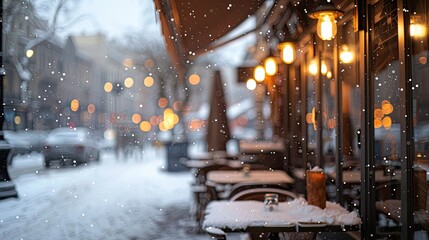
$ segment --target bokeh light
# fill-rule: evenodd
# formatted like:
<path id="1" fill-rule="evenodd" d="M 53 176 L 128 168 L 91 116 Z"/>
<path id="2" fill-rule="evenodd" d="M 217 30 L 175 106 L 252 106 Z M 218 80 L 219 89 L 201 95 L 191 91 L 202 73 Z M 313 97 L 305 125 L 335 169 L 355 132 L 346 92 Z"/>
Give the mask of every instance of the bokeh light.
<path id="1" fill-rule="evenodd" d="M 196 74 L 191 74 L 193 75 L 190 75 L 189 79 L 189 83 L 192 85 L 198 85 L 200 82 L 200 76 Z"/>
<path id="2" fill-rule="evenodd" d="M 79 107 L 79 101 L 77 99 L 73 99 L 70 104 L 70 107 L 71 111 L 75 112 L 78 111 Z"/>
<path id="3" fill-rule="evenodd" d="M 107 82 L 104 84 L 104 88 L 105 92 L 109 93 L 110 92 L 113 90 L 113 84 L 111 82 Z"/>
<path id="4" fill-rule="evenodd" d="M 141 121 L 139 125 L 140 130 L 144 132 L 148 132 L 150 131 L 152 126 L 150 122 L 146 121 Z"/>
<path id="5" fill-rule="evenodd" d="M 168 100 L 165 98 L 160 98 L 158 101 L 158 105 L 160 108 L 164 108 L 167 107 L 168 104 Z"/>
<path id="6" fill-rule="evenodd" d="M 124 86 L 127 88 L 131 88 L 134 84 L 134 79 L 130 77 L 127 77 L 124 81 Z"/>
<path id="7" fill-rule="evenodd" d="M 136 113 L 132 115 L 132 122 L 135 124 L 139 124 L 141 122 L 141 118 L 142 119 L 140 114 Z"/>
<path id="8" fill-rule="evenodd" d="M 144 85 L 147 87 L 152 87 L 154 83 L 154 81 L 153 77 L 149 76 L 145 78 L 144 81 Z"/>
<path id="9" fill-rule="evenodd" d="M 94 104 L 89 104 L 87 108 L 87 111 L 92 114 L 93 113 L 95 112 L 96 108 Z"/>

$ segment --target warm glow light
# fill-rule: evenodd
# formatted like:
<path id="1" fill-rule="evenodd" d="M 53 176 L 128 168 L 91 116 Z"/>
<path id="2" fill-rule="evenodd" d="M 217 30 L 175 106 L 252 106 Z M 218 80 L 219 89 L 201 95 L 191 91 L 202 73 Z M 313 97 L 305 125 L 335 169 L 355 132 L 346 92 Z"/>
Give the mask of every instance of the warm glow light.
<path id="1" fill-rule="evenodd" d="M 384 114 L 382 110 L 380 109 L 375 109 L 374 112 L 374 118 L 377 119 L 382 119 L 384 116 Z"/>
<path id="2" fill-rule="evenodd" d="M 164 121 L 161 121 L 158 126 L 161 132 L 162 130 L 164 132 L 169 130 L 165 125 Z"/>
<path id="3" fill-rule="evenodd" d="M 339 55 L 341 63 L 345 63 L 347 64 L 353 62 L 354 56 L 353 52 L 351 51 L 347 45 L 342 45 L 340 51 L 340 55 Z"/>
<path id="4" fill-rule="evenodd" d="M 173 108 L 175 111 L 179 111 L 182 110 L 183 104 L 183 102 L 181 101 L 175 101 L 173 104 Z"/>
<path id="5" fill-rule="evenodd" d="M 318 71 L 317 61 L 316 60 L 312 60 L 310 63 L 309 67 L 309 71 L 312 75 L 316 76 L 314 75 L 317 75 Z"/>
<path id="6" fill-rule="evenodd" d="M 32 49 L 28 49 L 26 52 L 26 56 L 29 58 L 30 58 L 34 55 L 34 51 Z"/>
<path id="7" fill-rule="evenodd" d="M 332 78 L 332 72 L 330 71 L 329 70 L 326 74 L 326 75 L 328 79 Z"/>
<path id="8" fill-rule="evenodd" d="M 312 115 L 312 123 L 316 124 L 316 110 L 314 106 L 312 109 L 312 113 L 311 111 Z"/>
<path id="9" fill-rule="evenodd" d="M 413 37 L 422 37 L 426 36 L 426 26 L 422 24 L 410 24 L 410 36 Z"/>
<path id="10" fill-rule="evenodd" d="M 92 114 L 93 113 L 95 112 L 96 108 L 94 104 L 89 104 L 87 108 L 87 111 Z"/>
<path id="11" fill-rule="evenodd" d="M 104 88 L 105 92 L 109 93 L 110 92 L 113 90 L 113 84 L 111 82 L 107 82 L 104 84 Z"/>
<path id="12" fill-rule="evenodd" d="M 174 128 L 175 124 L 177 124 L 179 120 L 178 116 L 175 114 L 171 108 L 167 108 L 164 110 L 163 117 L 163 127 L 166 129 L 170 129 Z M 161 123 L 159 124 L 161 125 Z M 161 126 L 159 127 L 161 128 Z"/>
<path id="13" fill-rule="evenodd" d="M 154 67 L 155 63 L 152 59 L 147 59 L 144 63 L 145 67 L 150 68 Z"/>
<path id="14" fill-rule="evenodd" d="M 137 113 L 136 113 L 132 115 L 132 122 L 135 124 L 139 124 L 141 121 L 141 115 Z"/>
<path id="15" fill-rule="evenodd" d="M 317 33 L 319 37 L 323 40 L 332 40 L 335 36 L 337 32 L 336 18 L 343 16 L 344 12 L 336 8 L 332 1 L 328 0 L 329 1 L 322 1 L 322 3 L 307 15 L 313 19 L 318 19 L 317 28 Z"/>
<path id="16" fill-rule="evenodd" d="M 147 87 L 152 87 L 154 83 L 154 81 L 153 77 L 149 76 L 145 78 L 144 81 L 144 85 Z"/>
<path id="17" fill-rule="evenodd" d="M 374 128 L 381 128 L 382 126 L 382 120 L 378 118 L 377 118 L 375 119 L 374 120 Z"/>
<path id="18" fill-rule="evenodd" d="M 14 119 L 14 123 L 17 125 L 21 124 L 21 117 L 19 116 L 15 116 Z"/>
<path id="19" fill-rule="evenodd" d="M 188 129 L 192 131 L 198 131 L 203 125 L 203 121 L 199 119 L 192 119 L 188 124 Z"/>
<path id="20" fill-rule="evenodd" d="M 384 104 L 382 106 L 382 112 L 386 115 L 387 115 L 393 112 L 394 108 L 392 104 L 388 103 Z"/>
<path id="21" fill-rule="evenodd" d="M 267 57 L 264 61 L 264 67 L 265 71 L 268 76 L 272 76 L 276 74 L 277 72 L 277 62 L 275 58 L 276 57 Z"/>
<path id="22" fill-rule="evenodd" d="M 159 125 L 160 121 L 160 118 L 157 116 L 151 116 L 150 118 L 150 122 L 152 126 L 156 126 Z"/>
<path id="23" fill-rule="evenodd" d="M 293 63 L 295 60 L 295 47 L 294 43 L 290 42 L 284 42 L 280 44 L 278 46 L 281 51 L 281 59 L 284 63 L 289 64 Z"/>
<path id="24" fill-rule="evenodd" d="M 200 82 L 200 76 L 196 74 L 191 74 L 193 75 L 190 75 L 189 79 L 189 83 L 192 85 L 198 85 Z"/>
<path id="25" fill-rule="evenodd" d="M 257 84 L 255 80 L 253 79 L 248 79 L 246 83 L 246 85 L 247 89 L 252 90 L 252 91 L 256 89 Z"/>
<path id="26" fill-rule="evenodd" d="M 164 111 L 164 117 L 166 115 L 173 114 L 174 113 L 172 109 L 170 108 L 166 108 Z"/>
<path id="27" fill-rule="evenodd" d="M 140 122 L 139 126 L 140 130 L 144 132 L 148 132 L 150 131 L 152 126 L 151 126 L 150 122 L 146 121 L 141 121 L 143 122 Z"/>
<path id="28" fill-rule="evenodd" d="M 427 27 L 425 24 L 424 18 L 422 16 L 418 15 L 414 15 L 410 17 L 410 36 L 416 38 L 421 38 L 426 36 L 427 34 Z"/>
<path id="29" fill-rule="evenodd" d="M 254 78 L 257 82 L 261 82 L 264 81 L 265 77 L 265 70 L 263 66 L 257 66 L 256 68 L 255 66 L 254 73 Z"/>
<path id="30" fill-rule="evenodd" d="M 382 124 L 384 128 L 389 129 L 390 129 L 392 123 L 392 119 L 388 116 L 384 117 L 382 120 Z"/>
<path id="31" fill-rule="evenodd" d="M 124 86 L 127 88 L 131 88 L 134 84 L 134 79 L 130 77 L 127 77 L 124 81 Z"/>
<path id="32" fill-rule="evenodd" d="M 70 104 L 70 107 L 71 111 L 75 112 L 78 111 L 79 107 L 79 100 L 75 99 L 73 99 Z"/>
<path id="33" fill-rule="evenodd" d="M 321 73 L 324 75 L 326 75 L 328 71 L 328 68 L 325 62 L 325 61 L 322 60 L 321 67 Z"/>
<path id="34" fill-rule="evenodd" d="M 306 123 L 311 124 L 313 123 L 313 118 L 312 113 L 307 113 L 306 116 Z"/>
<path id="35" fill-rule="evenodd" d="M 161 108 L 165 108 L 168 104 L 168 100 L 165 98 L 160 98 L 158 101 L 158 106 Z"/>
<path id="36" fill-rule="evenodd" d="M 323 13 L 318 19 L 317 28 L 317 32 L 319 36 L 322 40 L 330 40 L 334 38 L 337 32 L 337 28 L 335 19 L 334 14 L 330 13 Z"/>

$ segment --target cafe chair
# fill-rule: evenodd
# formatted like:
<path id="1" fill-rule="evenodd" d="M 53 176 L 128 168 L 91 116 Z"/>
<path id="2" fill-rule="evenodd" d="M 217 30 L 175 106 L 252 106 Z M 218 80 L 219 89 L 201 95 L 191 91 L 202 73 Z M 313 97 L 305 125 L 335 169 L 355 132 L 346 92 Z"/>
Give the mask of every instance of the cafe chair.
<path id="1" fill-rule="evenodd" d="M 286 184 L 272 183 L 249 182 L 245 182 L 243 183 L 234 184 L 228 192 L 225 192 L 225 196 L 221 196 L 221 198 L 230 200 L 229 199 L 240 192 L 251 189 L 260 188 L 275 188 L 277 189 L 288 190 L 289 188 L 290 187 Z"/>
<path id="2" fill-rule="evenodd" d="M 230 198 L 230 201 L 235 201 L 254 200 L 263 202 L 265 197 L 265 194 L 269 193 L 273 193 L 278 194 L 279 200 L 280 202 L 289 201 L 294 200 L 292 199 L 298 198 L 296 194 L 287 190 L 275 188 L 268 188 L 263 187 L 259 188 L 255 188 L 244 190 L 240 192 L 239 192 Z"/>
<path id="3" fill-rule="evenodd" d="M 191 190 L 193 198 L 194 205 L 191 209 L 191 213 L 195 220 L 198 225 L 197 232 L 199 232 L 203 229 L 201 227 L 204 216 L 204 210 L 208 203 L 213 200 L 217 200 L 217 194 L 213 186 L 207 186 L 206 183 L 207 172 L 215 170 L 233 170 L 233 168 L 228 165 L 212 165 L 202 168 L 198 169 L 197 173 L 195 175 L 195 182 L 191 186 Z"/>

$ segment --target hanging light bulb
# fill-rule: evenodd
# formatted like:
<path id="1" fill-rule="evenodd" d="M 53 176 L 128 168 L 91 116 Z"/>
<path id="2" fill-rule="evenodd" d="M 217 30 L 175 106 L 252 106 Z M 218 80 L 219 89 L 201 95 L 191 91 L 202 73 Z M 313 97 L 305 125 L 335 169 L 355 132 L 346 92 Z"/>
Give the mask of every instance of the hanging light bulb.
<path id="1" fill-rule="evenodd" d="M 276 74 L 277 72 L 277 62 L 275 57 L 273 56 L 268 56 L 264 61 L 264 66 L 265 72 L 268 76 L 272 76 Z"/>
<path id="2" fill-rule="evenodd" d="M 263 66 L 259 65 L 260 66 L 255 67 L 254 72 L 254 78 L 257 82 L 261 82 L 264 81 L 265 77 L 265 70 Z"/>
<path id="3" fill-rule="evenodd" d="M 317 33 L 319 37 L 323 40 L 332 40 L 335 36 L 337 32 L 336 18 L 340 17 L 344 15 L 343 11 L 336 8 L 332 2 L 328 0 L 328 1 L 322 4 L 313 11 L 308 14 L 309 17 L 313 19 L 318 19 L 317 28 Z"/>
<path id="4" fill-rule="evenodd" d="M 281 59 L 284 63 L 289 64 L 293 63 L 295 60 L 296 55 L 295 50 L 295 46 L 293 42 L 283 42 L 279 44 L 278 47 L 281 52 Z"/>
<path id="5" fill-rule="evenodd" d="M 252 91 L 256 89 L 257 84 L 255 80 L 253 79 L 248 79 L 246 83 L 246 85 L 247 89 L 252 90 Z"/>

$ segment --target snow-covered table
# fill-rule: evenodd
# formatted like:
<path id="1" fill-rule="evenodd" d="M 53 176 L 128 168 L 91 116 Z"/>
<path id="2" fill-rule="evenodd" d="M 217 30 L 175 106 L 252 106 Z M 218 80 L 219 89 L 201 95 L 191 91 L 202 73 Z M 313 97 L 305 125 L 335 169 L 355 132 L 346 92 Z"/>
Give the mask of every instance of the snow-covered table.
<path id="1" fill-rule="evenodd" d="M 360 229 L 361 220 L 357 213 L 348 211 L 336 203 L 327 202 L 325 209 L 320 209 L 319 207 L 308 205 L 306 199 L 299 198 L 289 202 L 280 202 L 278 210 L 270 212 L 265 211 L 263 202 L 253 201 L 213 201 L 207 207 L 203 227 L 219 228 L 225 232 L 296 232 L 347 231 L 356 231 Z"/>
<path id="2" fill-rule="evenodd" d="M 247 182 L 264 183 L 294 184 L 294 179 L 289 176 L 286 172 L 279 170 L 275 170 L 271 171 L 267 170 L 251 170 L 247 176 L 242 171 L 220 170 L 212 171 L 208 172 L 207 176 L 207 180 L 215 184 L 222 184 L 220 185 L 229 184 L 234 184 Z"/>

